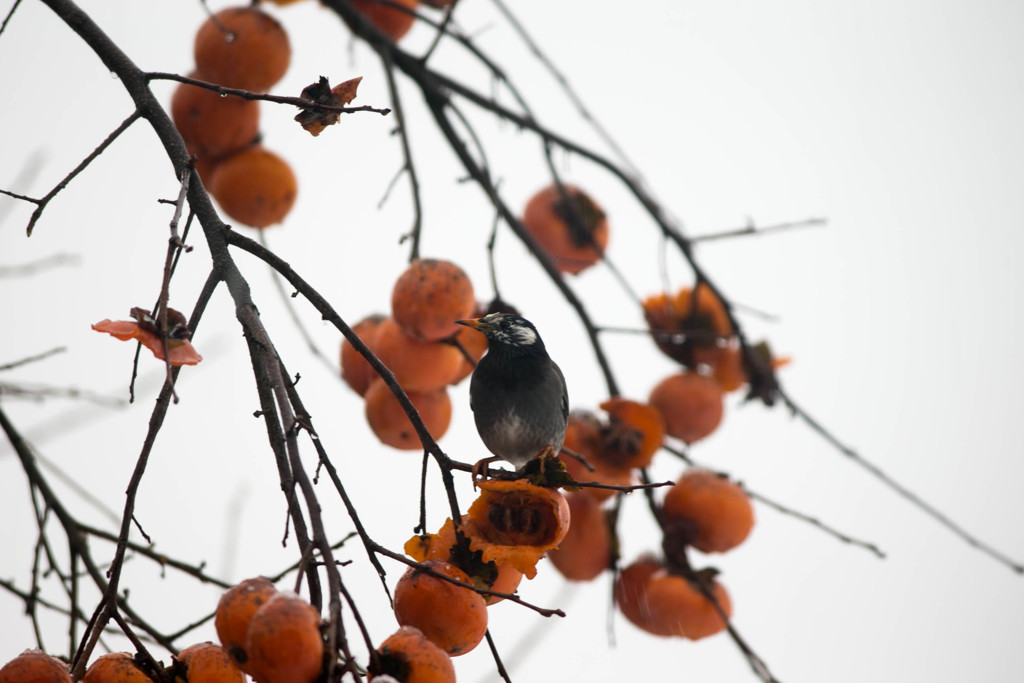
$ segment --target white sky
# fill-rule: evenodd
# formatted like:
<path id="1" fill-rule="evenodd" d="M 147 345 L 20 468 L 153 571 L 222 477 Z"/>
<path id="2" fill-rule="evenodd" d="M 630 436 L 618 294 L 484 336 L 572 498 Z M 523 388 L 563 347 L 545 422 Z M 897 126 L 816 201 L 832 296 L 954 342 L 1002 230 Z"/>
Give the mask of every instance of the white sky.
<path id="1" fill-rule="evenodd" d="M 744 318 L 751 334 L 796 359 L 781 375 L 789 393 L 836 435 L 985 541 L 1024 561 L 1019 356 L 1024 143 L 1022 84 L 1024 9 L 1016 2 L 613 2 L 515 2 L 518 16 L 641 170 L 654 193 L 691 234 L 825 215 L 830 227 L 703 245 L 697 256 L 733 300 L 781 319 Z M 783 412 L 732 400 L 720 432 L 691 451 L 695 458 L 741 477 L 751 488 L 888 551 L 883 561 L 762 506 L 749 542 L 726 556 L 711 558 L 733 598 L 736 626 L 782 681 L 1018 681 L 1023 667 L 1024 578 L 974 551 L 868 476 Z M 0 196 L 0 266 L 25 263 L 57 253 L 76 254 L 81 263 L 29 278 L 0 279 L 0 364 L 64 344 L 67 354 L 0 375 L 2 382 L 59 384 L 124 397 L 133 348 L 88 330 L 91 323 L 152 304 L 158 292 L 170 210 L 155 200 L 175 196 L 175 182 L 150 130 L 138 124 L 51 204 L 30 240 L 22 231 L 32 207 Z M 225 291 L 215 297 L 194 342 L 207 359 L 181 374 L 179 391 L 142 487 L 137 517 L 161 550 L 231 580 L 275 572 L 296 557 L 280 545 L 285 509 L 260 423 L 243 340 Z M 392 119 L 357 114 L 314 140 L 291 122 L 292 109 L 262 105 L 265 143 L 292 161 L 301 180 L 298 204 L 284 226 L 267 233 L 269 244 L 321 291 L 350 323 L 388 305 L 391 285 L 408 255 L 396 239 L 411 226 L 408 184 L 400 180 L 382 210 L 376 206 L 401 161 Z M 0 186 L 41 196 L 131 112 L 129 98 L 82 43 L 40 3 L 25 0 L 0 40 Z M 519 590 L 532 603 L 563 606 L 569 617 L 550 621 L 509 603 L 491 610 L 491 629 L 515 681 L 756 680 L 727 636 L 696 643 L 653 638 L 616 619 L 616 647 L 605 636 L 609 581 L 568 588 L 551 567 Z M 308 354 L 259 262 L 238 255 L 260 309 L 319 429 L 376 540 L 398 549 L 416 524 L 419 456 L 379 447 L 363 421 L 360 401 Z M 43 455 L 118 512 L 161 378 L 161 365 L 145 358 L 137 404 L 120 412 L 71 401 L 4 401 L 4 408 Z M 456 260 L 472 275 L 482 299 L 490 296 L 484 247 L 494 214 L 442 144 L 411 82 L 399 79 L 425 202 L 423 253 Z M 573 407 L 595 407 L 605 391 L 574 315 L 506 229 L 499 236 L 502 293 L 534 321 L 567 376 Z M 294 62 L 278 93 L 294 94 L 323 73 L 334 82 L 362 75 L 358 104 L 388 106 L 387 86 L 374 56 L 313 2 L 276 11 L 293 38 Z M 191 39 L 202 18 L 200 3 L 89 3 L 84 6 L 142 68 L 186 73 L 192 68 Z M 463 0 L 459 22 L 509 73 L 546 125 L 600 146 L 487 0 Z M 661 287 L 657 231 L 614 179 L 581 159 L 558 155 L 562 175 L 598 196 L 612 219 L 611 256 L 641 294 Z M 219 592 L 134 559 L 123 580 L 139 610 L 170 631 L 212 610 Z M 0 445 L 0 576 L 27 587 L 35 536 L 23 473 L 7 444 Z M 464 106 L 481 132 L 507 201 L 518 207 L 546 180 L 539 143 Z M 625 395 L 642 398 L 673 366 L 640 337 L 608 337 L 607 346 Z M 637 327 L 641 318 L 606 270 L 594 269 L 571 282 L 598 323 Z M 378 643 L 396 628 L 382 592 L 355 545 L 341 555 L 355 563 L 344 570 Z M 457 413 L 441 446 L 463 462 L 482 457 L 464 386 L 452 391 Z M 0 662 L 35 643 L 20 602 L 0 590 Z M 173 285 L 171 304 L 188 311 L 206 274 L 209 257 L 198 233 Z M 642 499 L 627 499 L 623 549 L 626 560 L 658 544 Z M 444 44 L 435 63 L 490 93 L 490 83 L 457 46 Z M 494 680 L 493 665 L 484 647 L 455 661 L 461 681 Z M 339 336 L 296 300 L 320 347 L 333 357 Z M 319 487 L 333 537 L 352 528 L 323 482 Z M 62 619 L 47 617 L 45 637 L 51 651 L 68 650 Z M 56 484 L 82 519 L 110 523 L 62 484 Z M 405 41 L 413 52 L 427 46 L 432 34 L 421 25 Z M 429 501 L 433 527 L 444 522 L 442 495 L 435 489 Z M 11 185 L 33 158 L 41 165 L 30 185 Z M 662 455 L 655 476 L 673 479 L 681 468 Z M 672 284 L 686 283 L 687 269 L 670 258 Z M 109 558 L 113 547 L 95 541 L 97 558 Z M 467 507 L 472 495 L 463 477 L 459 497 Z M 172 85 L 156 84 L 166 102 Z"/>

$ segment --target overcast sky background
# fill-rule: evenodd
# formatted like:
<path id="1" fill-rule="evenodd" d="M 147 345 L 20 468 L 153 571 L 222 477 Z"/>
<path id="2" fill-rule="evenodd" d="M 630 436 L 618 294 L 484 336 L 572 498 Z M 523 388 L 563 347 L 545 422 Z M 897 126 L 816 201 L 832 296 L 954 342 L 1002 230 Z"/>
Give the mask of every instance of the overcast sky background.
<path id="1" fill-rule="evenodd" d="M 795 360 L 780 376 L 788 393 L 835 435 L 975 534 L 1020 561 L 1024 560 L 1019 357 L 1024 158 L 1024 7 L 1015 2 L 635 2 L 515 2 L 516 14 L 644 175 L 648 188 L 692 235 L 824 215 L 829 226 L 701 245 L 697 257 L 729 298 L 775 318 L 746 314 L 748 333 Z M 720 432 L 692 449 L 692 457 L 734 474 L 750 488 L 887 551 L 885 561 L 758 504 L 758 524 L 746 544 L 726 555 L 697 560 L 718 567 L 734 603 L 734 625 L 783 681 L 1018 681 L 1023 667 L 1024 578 L 971 548 L 869 476 L 782 409 L 743 404 L 733 396 Z M 0 364 L 64 345 L 67 353 L 0 375 L 2 382 L 67 386 L 124 399 L 134 347 L 90 331 L 89 324 L 152 305 L 158 293 L 171 210 L 155 200 L 176 196 L 174 177 L 151 131 L 138 123 L 49 206 L 30 240 L 23 233 L 32 207 L 0 196 L 0 267 L 28 263 L 57 253 L 75 255 L 78 264 L 0 281 Z M 161 551 L 231 580 L 275 572 L 295 560 L 294 544 L 280 548 L 286 510 L 256 407 L 247 354 L 228 295 L 217 293 L 194 340 L 205 361 L 184 373 L 140 493 L 136 516 Z M 349 323 L 388 307 L 391 287 L 409 253 L 397 239 L 412 226 L 408 184 L 401 178 L 381 209 L 377 204 L 402 161 L 393 119 L 353 114 L 315 140 L 291 121 L 292 109 L 263 104 L 264 143 L 293 162 L 300 184 L 298 203 L 284 225 L 266 232 L 267 243 L 326 296 Z M 38 2 L 26 0 L 0 38 L 0 187 L 42 196 L 132 111 L 125 92 L 74 34 Z M 698 643 L 648 636 L 617 617 L 612 648 L 606 630 L 609 581 L 569 587 L 550 566 L 519 590 L 532 603 L 565 608 L 567 618 L 546 620 L 511 603 L 492 608 L 490 627 L 515 681 L 670 679 L 729 682 L 755 680 L 738 650 L 724 634 Z M 364 424 L 361 401 L 308 351 L 260 262 L 237 255 L 265 322 L 292 373 L 301 372 L 303 397 L 374 538 L 398 550 L 416 523 L 420 455 L 381 447 Z M 144 356 L 137 402 L 119 411 L 74 400 L 4 401 L 4 409 L 40 452 L 118 515 L 162 376 L 162 365 Z M 453 259 L 471 274 L 481 300 L 490 297 L 485 247 L 494 214 L 444 145 L 412 84 L 398 77 L 424 199 L 423 255 Z M 596 408 L 606 390 L 576 317 L 507 229 L 499 232 L 498 273 L 503 294 L 533 320 L 567 376 L 572 406 Z M 292 69 L 274 92 L 293 95 L 322 74 L 335 81 L 364 76 L 356 104 L 390 105 L 387 86 L 375 56 L 314 2 L 273 11 L 291 34 Z M 86 3 L 84 7 L 143 69 L 190 72 L 191 40 L 203 17 L 200 3 Z M 488 0 L 462 0 L 457 24 L 508 72 L 545 125 L 604 149 Z M 609 255 L 642 295 L 662 288 L 658 231 L 616 180 L 584 160 L 557 153 L 562 178 L 585 187 L 605 206 L 613 228 Z M 135 558 L 123 578 L 137 609 L 169 632 L 212 610 L 220 592 Z M 548 180 L 538 140 L 460 103 L 479 131 L 506 200 L 517 207 Z M 28 587 L 35 535 L 24 475 L 7 444 L 0 444 L 0 577 Z M 674 367 L 641 336 L 604 337 L 625 396 L 641 398 Z M 606 269 L 598 267 L 570 281 L 599 324 L 639 328 L 642 317 Z M 350 546 L 344 574 L 378 643 L 397 627 L 360 548 Z M 442 448 L 470 463 L 484 455 L 468 407 L 467 386 L 452 391 L 455 414 Z M 208 253 L 197 231 L 172 286 L 172 305 L 188 312 L 209 269 Z M 0 662 L 35 643 L 20 601 L 0 591 Z M 658 546 L 642 497 L 625 500 L 623 560 Z M 491 83 L 464 51 L 446 41 L 434 64 L 491 94 Z M 332 361 L 341 337 L 300 300 L 289 301 Z M 493 663 L 485 646 L 455 661 L 461 682 L 495 680 Z M 102 510 L 55 482 L 81 519 L 114 528 Z M 352 528 L 323 482 L 319 491 L 334 539 Z M 47 649 L 67 653 L 64 620 L 45 617 Z M 667 265 L 672 286 L 689 283 L 690 273 L 674 253 Z M 656 479 L 678 477 L 680 464 L 663 454 L 653 467 Z M 416 53 L 430 43 L 432 31 L 418 25 L 403 44 Z M 431 525 L 439 528 L 447 512 L 437 487 L 429 500 Z M 457 482 L 464 509 L 473 496 L 465 476 Z M 111 558 L 113 547 L 94 540 L 96 557 Z M 166 103 L 173 85 L 154 85 Z"/>

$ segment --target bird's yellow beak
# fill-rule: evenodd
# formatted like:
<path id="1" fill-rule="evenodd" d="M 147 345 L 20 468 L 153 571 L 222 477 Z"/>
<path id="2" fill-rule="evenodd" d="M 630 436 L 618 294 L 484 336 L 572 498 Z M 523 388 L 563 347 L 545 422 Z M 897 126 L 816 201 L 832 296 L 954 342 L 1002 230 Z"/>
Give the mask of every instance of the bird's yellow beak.
<path id="1" fill-rule="evenodd" d="M 492 326 L 481 319 L 467 319 L 463 320 L 458 320 L 454 322 L 457 324 L 462 325 L 478 331 L 482 333 L 486 333 L 486 331 L 490 330 Z"/>

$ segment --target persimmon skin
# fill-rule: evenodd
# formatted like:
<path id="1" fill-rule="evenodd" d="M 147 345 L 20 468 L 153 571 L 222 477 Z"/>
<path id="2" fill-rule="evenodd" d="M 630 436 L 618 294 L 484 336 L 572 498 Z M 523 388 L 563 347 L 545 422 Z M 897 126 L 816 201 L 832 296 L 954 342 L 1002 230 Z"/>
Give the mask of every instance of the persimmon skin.
<path id="1" fill-rule="evenodd" d="M 391 300 L 393 319 L 408 336 L 421 341 L 437 341 L 448 338 L 461 329 L 454 321 L 470 317 L 476 309 L 476 301 L 472 284 L 466 273 L 457 265 L 449 261 L 434 259 L 416 259 L 397 279 L 393 288 Z"/>
<path id="2" fill-rule="evenodd" d="M 727 625 L 713 604 L 686 578 L 671 574 L 663 569 L 651 574 L 646 583 L 647 598 L 650 609 L 648 627 L 640 626 L 653 633 L 679 636 L 692 640 L 698 640 L 715 634 L 725 629 Z M 732 609 L 731 599 L 722 584 L 713 580 L 710 585 L 712 595 L 727 617 L 731 617 Z"/>
<path id="3" fill-rule="evenodd" d="M 653 388 L 648 402 L 660 411 L 664 419 L 667 434 L 690 444 L 705 438 L 716 430 L 724 416 L 724 395 L 722 387 L 714 379 L 692 372 L 685 372 L 667 377 Z"/>
<path id="4" fill-rule="evenodd" d="M 603 460 L 612 465 L 634 469 L 648 467 L 654 456 L 661 447 L 665 432 L 664 419 L 659 410 L 651 405 L 619 397 L 615 397 L 601 403 L 600 408 L 609 414 L 608 425 L 602 432 L 600 452 Z"/>
<path id="5" fill-rule="evenodd" d="M 416 627 L 432 642 L 451 656 L 462 655 L 474 649 L 484 637 L 487 627 L 487 613 L 486 604 L 482 596 L 468 588 L 457 586 L 411 566 L 397 584 L 394 593 L 394 609 L 399 625 Z M 428 560 L 422 563 L 435 571 L 472 586 L 468 576 L 461 569 L 441 560 Z"/>
<path id="6" fill-rule="evenodd" d="M 533 546 L 544 552 L 558 546 L 568 532 L 570 525 L 570 512 L 568 502 L 558 490 L 537 486 L 524 480 L 507 481 L 487 480 L 476 483 L 481 492 L 468 511 L 469 518 L 490 542 L 500 545 Z"/>
<path id="7" fill-rule="evenodd" d="M 255 145 L 229 157 L 215 165 L 208 187 L 224 211 L 230 218 L 250 227 L 263 228 L 282 222 L 294 205 L 297 195 L 297 179 L 289 164 L 283 158 L 260 145 Z"/>
<path id="8" fill-rule="evenodd" d="M 216 608 L 214 624 L 220 643 L 236 666 L 241 670 L 252 675 L 248 654 L 246 650 L 246 642 L 249 625 L 255 612 L 277 593 L 277 589 L 270 580 L 262 577 L 257 577 L 244 580 L 226 591 L 221 597 Z"/>
<path id="9" fill-rule="evenodd" d="M 227 87 L 265 93 L 283 77 L 290 63 L 291 49 L 287 34 L 279 22 L 267 13 L 249 6 L 227 8 L 218 12 L 200 26 L 195 37 L 194 54 L 197 71 L 208 80 Z"/>
<path id="10" fill-rule="evenodd" d="M 182 83 L 175 88 L 171 101 L 171 114 L 173 122 L 184 140 L 189 153 L 197 157 L 197 166 L 204 181 L 208 181 L 216 162 L 253 144 L 259 136 L 260 107 L 258 101 L 229 96 L 223 97 L 214 91 Z M 210 165 L 204 168 L 198 166 L 200 161 Z"/>
<path id="11" fill-rule="evenodd" d="M 558 571 L 569 581 L 590 581 L 600 575 L 610 564 L 612 549 L 612 539 L 603 511 L 599 502 L 582 491 L 566 492 L 565 497 L 569 506 L 571 523 L 568 532 L 556 548 L 548 551 L 547 555 Z"/>
<path id="12" fill-rule="evenodd" d="M 460 370 L 463 360 L 461 352 L 454 346 L 437 342 L 428 342 L 418 341 L 406 335 L 393 318 L 385 318 L 378 323 L 372 349 L 378 357 L 392 372 L 399 383 L 406 391 L 425 392 L 446 387 Z"/>
<path id="13" fill-rule="evenodd" d="M 680 522 L 689 544 L 705 553 L 723 553 L 741 544 L 748 536 L 754 525 L 754 512 L 749 498 L 742 488 L 727 479 L 707 470 L 691 469 L 684 473 L 677 483 L 668 490 L 661 509 L 667 523 Z"/>
<path id="14" fill-rule="evenodd" d="M 152 683 L 152 679 L 136 666 L 132 654 L 125 652 L 116 652 L 100 656 L 89 665 L 82 680 L 82 683 Z"/>
<path id="15" fill-rule="evenodd" d="M 537 192 L 527 203 L 522 216 L 522 225 L 552 259 L 559 271 L 576 275 L 598 262 L 607 246 L 609 237 L 608 223 L 603 211 L 598 204 L 577 186 L 563 184 L 566 195 L 582 216 L 582 221 L 570 223 L 566 218 L 569 214 L 562 195 L 557 186 L 553 184 Z"/>
<path id="16" fill-rule="evenodd" d="M 615 603 L 619 610 L 631 623 L 652 632 L 640 624 L 647 623 L 650 610 L 646 589 L 647 582 L 655 573 L 663 569 L 663 563 L 653 556 L 645 555 L 640 557 L 623 569 L 616 578 L 614 588 L 614 595 Z M 671 635 L 658 632 L 654 635 Z"/>
<path id="17" fill-rule="evenodd" d="M 349 343 L 347 339 L 343 338 L 340 350 L 340 365 L 342 379 L 359 395 L 364 397 L 370 383 L 377 375 L 367 360 Z M 366 345 L 372 349 L 376 339 L 377 328 L 385 316 L 381 314 L 373 314 L 362 320 L 352 327 L 352 331 L 361 338 Z"/>
<path id="18" fill-rule="evenodd" d="M 620 486 L 629 486 L 636 482 L 634 476 L 629 467 L 612 466 L 602 457 L 601 448 L 601 424 L 593 413 L 573 411 L 569 416 L 563 448 L 582 456 L 595 470 L 590 470 L 575 458 L 565 453 L 559 455 L 568 473 L 575 481 Z M 581 490 L 599 502 L 603 502 L 616 494 L 616 490 L 581 486 Z"/>
<path id="19" fill-rule="evenodd" d="M 402 626 L 384 641 L 378 649 L 380 669 L 370 668 L 370 682 L 379 676 L 388 675 L 404 683 L 455 683 L 456 679 L 453 663 L 447 653 L 429 640 L 419 629 L 409 626 Z"/>
<path id="20" fill-rule="evenodd" d="M 30 649 L 25 651 L 5 664 L 0 670 L 0 683 L 71 683 L 72 679 L 67 667 L 63 662 L 37 649 Z"/>
<path id="21" fill-rule="evenodd" d="M 694 369 L 701 365 L 715 365 L 725 350 L 724 342 L 732 337 L 734 331 L 723 303 L 706 284 L 701 283 L 695 288 L 683 287 L 676 294 L 660 293 L 646 298 L 643 302 L 644 313 L 655 343 L 662 352 L 674 360 Z M 684 338 L 678 340 L 665 336 L 677 334 Z"/>
<path id="22" fill-rule="evenodd" d="M 195 644 L 178 652 L 176 659 L 187 667 L 187 683 L 245 683 L 245 675 L 235 666 L 227 652 L 221 647 L 211 642 L 204 642 Z"/>
<path id="23" fill-rule="evenodd" d="M 365 396 L 365 413 L 371 429 L 382 443 L 403 450 L 421 450 L 422 445 L 412 424 L 398 400 L 381 378 L 372 380 Z M 439 389 L 427 392 L 406 392 L 427 429 L 435 440 L 440 439 L 446 432 L 450 423 L 452 411 L 451 401 L 446 389 Z"/>
<path id="24" fill-rule="evenodd" d="M 373 25 L 393 42 L 397 42 L 408 33 L 415 22 L 415 15 L 369 0 L 352 0 L 352 7 L 368 19 Z M 415 10 L 419 4 L 417 0 L 395 0 L 396 4 L 401 5 L 411 10 Z"/>
<path id="25" fill-rule="evenodd" d="M 313 683 L 319 676 L 323 655 L 323 642 L 319 627 L 320 617 L 316 609 L 303 599 L 291 592 L 279 592 L 258 609 L 250 622 L 246 643 L 253 678 L 261 683 Z"/>

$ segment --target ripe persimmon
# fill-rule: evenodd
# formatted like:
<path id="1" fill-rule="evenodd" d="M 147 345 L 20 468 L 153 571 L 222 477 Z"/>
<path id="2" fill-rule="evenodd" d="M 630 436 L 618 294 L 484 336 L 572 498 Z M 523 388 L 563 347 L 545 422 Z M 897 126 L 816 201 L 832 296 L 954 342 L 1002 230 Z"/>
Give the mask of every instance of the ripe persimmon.
<path id="1" fill-rule="evenodd" d="M 238 152 L 255 142 L 259 135 L 259 105 L 257 101 L 230 96 L 223 97 L 214 91 L 182 83 L 176 87 L 171 100 L 171 116 L 190 153 L 197 157 L 197 165 L 201 162 L 209 166 L 200 167 L 204 181 L 208 181 L 214 164 L 230 154 Z"/>
<path id="2" fill-rule="evenodd" d="M 643 301 L 644 313 L 653 339 L 660 350 L 671 358 L 693 369 L 702 364 L 713 365 L 723 353 L 726 342 L 733 335 L 734 331 L 723 303 L 705 283 L 699 283 L 696 288 L 683 287 L 674 295 L 660 293 L 649 297 Z"/>
<path id="3" fill-rule="evenodd" d="M 527 203 L 522 218 L 523 227 L 531 234 L 538 244 L 552 258 L 558 270 L 576 275 L 599 261 L 608 244 L 609 232 L 607 219 L 601 207 L 581 189 L 571 185 L 563 185 L 564 195 L 557 185 L 552 184 L 536 193 Z"/>
<path id="4" fill-rule="evenodd" d="M 370 383 L 377 375 L 369 363 L 347 340 L 343 338 L 340 349 L 340 365 L 342 378 L 358 395 L 364 396 Z M 363 341 L 366 345 L 372 349 L 376 339 L 376 329 L 385 316 L 381 314 L 373 314 L 355 324 L 352 329 Z"/>
<path id="5" fill-rule="evenodd" d="M 222 9 L 203 23 L 196 33 L 194 49 L 196 69 L 205 79 L 227 87 L 264 93 L 282 78 L 290 64 L 291 50 L 287 34 L 279 22 L 266 13 L 249 5 Z"/>
<path id="6" fill-rule="evenodd" d="M 599 405 L 609 415 L 608 423 L 601 431 L 600 453 L 601 459 L 610 464 L 628 468 L 640 468 L 647 467 L 662 444 L 665 432 L 664 419 L 659 410 L 651 405 L 615 396 Z"/>
<path id="7" fill-rule="evenodd" d="M 225 650 L 221 647 L 211 642 L 204 642 L 192 645 L 180 651 L 175 658 L 186 667 L 186 680 L 190 683 L 245 683 L 246 679 L 244 674 L 237 668 Z"/>
<path id="8" fill-rule="evenodd" d="M 474 649 L 483 638 L 487 628 L 487 611 L 484 598 L 469 588 L 464 588 L 431 575 L 419 568 L 410 567 L 396 585 L 394 593 L 394 611 L 398 623 L 403 626 L 412 626 L 418 629 L 432 642 L 451 656 L 462 655 Z M 471 580 L 462 570 L 442 560 L 427 560 L 422 564 L 434 571 L 472 586 Z"/>
<path id="9" fill-rule="evenodd" d="M 566 492 L 565 496 L 570 510 L 570 524 L 568 532 L 556 548 L 550 550 L 547 554 L 552 563 L 565 578 L 574 581 L 589 581 L 595 578 L 610 566 L 612 554 L 612 542 L 610 530 L 600 503 L 591 496 L 582 491 Z"/>
<path id="10" fill-rule="evenodd" d="M 666 530 L 682 534 L 682 540 L 705 553 L 725 552 L 737 546 L 747 538 L 754 524 L 754 513 L 749 497 L 740 486 L 708 470 L 690 469 L 667 492 L 661 509 L 666 522 Z"/>
<path id="11" fill-rule="evenodd" d="M 436 341 L 450 337 L 460 328 L 454 321 L 470 317 L 477 307 L 472 283 L 464 271 L 458 266 L 448 261 L 435 259 L 416 259 L 397 279 L 392 291 L 392 315 L 400 328 L 412 338 L 423 341 Z"/>
<path id="12" fill-rule="evenodd" d="M 690 579 L 660 570 L 651 575 L 645 584 L 649 611 L 645 624 L 636 624 L 642 628 L 658 635 L 682 636 L 691 640 L 698 640 L 726 629 L 726 623 L 716 607 L 693 582 L 706 581 L 712 595 L 726 617 L 730 617 L 732 612 L 731 600 L 724 586 L 713 579 L 696 578 Z"/>
<path id="13" fill-rule="evenodd" d="M 8 662 L 0 669 L 0 683 L 71 683 L 72 679 L 67 666 L 61 661 L 37 649 L 28 649 Z"/>
<path id="14" fill-rule="evenodd" d="M 229 217 L 247 226 L 262 228 L 281 222 L 293 207 L 297 194 L 297 179 L 289 164 L 284 159 L 260 145 L 254 145 L 216 164 L 208 185 L 209 190 Z"/>
<path id="15" fill-rule="evenodd" d="M 370 681 L 386 675 L 402 683 L 455 683 L 456 679 L 453 664 L 448 654 L 428 639 L 419 629 L 409 626 L 403 626 L 384 641 L 378 649 L 377 667 L 372 664 L 369 669 Z"/>
<path id="16" fill-rule="evenodd" d="M 691 372 L 685 372 L 669 376 L 656 385 L 650 394 L 649 402 L 662 413 L 665 423 L 666 433 L 687 443 L 693 443 L 711 434 L 721 422 L 724 412 L 724 394 L 721 385 L 709 377 Z"/>
<path id="17" fill-rule="evenodd" d="M 422 449 L 422 444 L 408 416 L 397 399 L 381 378 L 372 380 L 365 395 L 365 413 L 370 427 L 381 442 L 398 449 L 409 450 Z M 452 409 L 451 400 L 445 388 L 424 392 L 406 392 L 431 436 L 436 440 L 442 437 L 450 424 Z"/>
<path id="18" fill-rule="evenodd" d="M 324 648 L 320 628 L 320 616 L 316 609 L 298 595 L 288 592 L 278 592 L 256 611 L 250 622 L 247 634 L 246 647 L 253 678 L 261 683 L 311 683 L 319 678 Z"/>
<path id="19" fill-rule="evenodd" d="M 385 318 L 378 323 L 373 344 L 371 348 L 381 361 L 391 370 L 399 384 L 407 391 L 424 392 L 446 387 L 460 369 L 464 359 L 461 352 L 453 345 L 436 342 L 428 342 L 418 341 L 407 335 L 392 318 Z"/>
<path id="20" fill-rule="evenodd" d="M 411 28 L 415 21 L 415 15 L 373 0 L 352 0 L 352 6 L 393 42 L 400 40 Z M 400 5 L 410 10 L 415 10 L 419 4 L 417 0 L 394 0 L 396 4 Z"/>
<path id="21" fill-rule="evenodd" d="M 603 426 L 595 414 L 586 411 L 572 411 L 569 416 L 563 448 L 582 456 L 593 469 L 589 469 L 577 459 L 563 452 L 558 456 L 565 465 L 567 473 L 576 481 L 581 482 L 621 486 L 627 486 L 635 483 L 632 470 L 627 467 L 612 466 L 602 457 L 601 448 L 602 433 Z M 616 494 L 616 490 L 584 486 L 581 490 L 601 503 Z"/>
<path id="22" fill-rule="evenodd" d="M 246 650 L 246 641 L 249 624 L 255 612 L 277 593 L 277 589 L 270 580 L 262 577 L 257 577 L 244 580 L 226 591 L 220 598 L 215 613 L 214 626 L 221 644 L 232 660 L 241 670 L 251 675 L 248 654 Z"/>
<path id="23" fill-rule="evenodd" d="M 81 683 L 152 683 L 152 679 L 137 666 L 131 653 L 125 652 L 116 652 L 102 655 L 92 662 L 87 669 Z"/>

